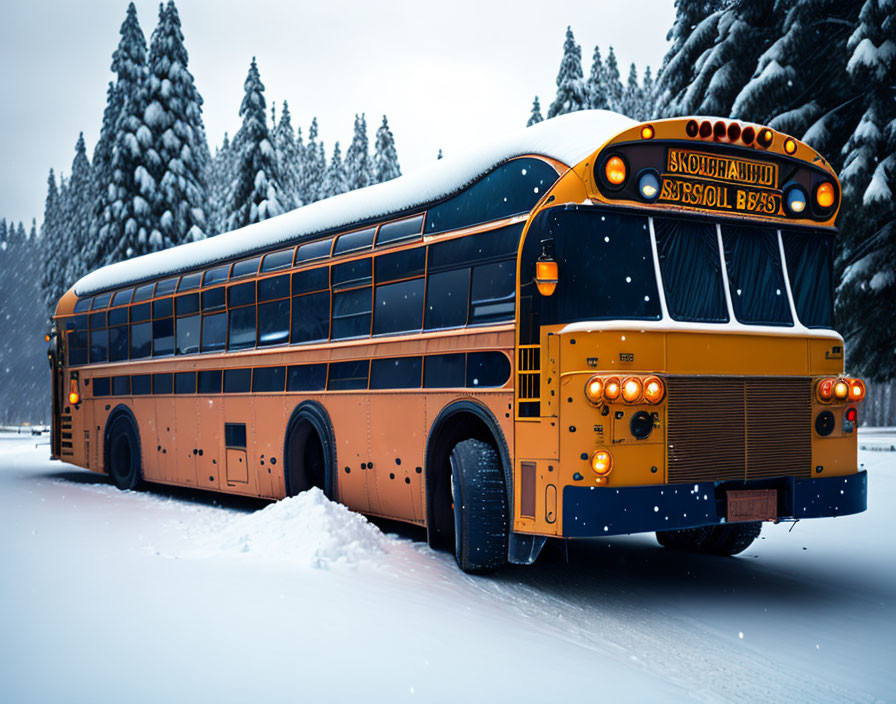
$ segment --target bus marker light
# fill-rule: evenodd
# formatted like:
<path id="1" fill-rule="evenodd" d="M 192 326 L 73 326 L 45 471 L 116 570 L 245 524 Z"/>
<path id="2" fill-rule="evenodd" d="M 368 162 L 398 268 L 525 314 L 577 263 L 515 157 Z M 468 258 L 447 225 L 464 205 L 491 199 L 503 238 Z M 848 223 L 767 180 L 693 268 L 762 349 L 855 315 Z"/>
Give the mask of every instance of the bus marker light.
<path id="1" fill-rule="evenodd" d="M 623 382 L 622 391 L 623 399 L 628 403 L 635 403 L 642 398 L 643 389 L 641 380 L 636 377 L 629 377 Z"/>
<path id="2" fill-rule="evenodd" d="M 860 402 L 864 400 L 866 393 L 866 388 L 864 382 L 859 379 L 851 379 L 849 382 L 849 400 L 852 402 Z"/>
<path id="3" fill-rule="evenodd" d="M 767 128 L 763 128 L 759 133 L 757 137 L 757 141 L 761 147 L 768 149 L 772 145 L 773 139 L 773 133 L 771 129 Z"/>
<path id="4" fill-rule="evenodd" d="M 657 377 L 649 377 L 644 384 L 644 396 L 647 401 L 652 404 L 658 404 L 662 399 L 665 391 L 663 382 Z"/>
<path id="5" fill-rule="evenodd" d="M 44 338 L 46 343 L 49 343 L 51 338 L 49 334 L 45 334 Z"/>
<path id="6" fill-rule="evenodd" d="M 806 209 L 807 199 L 805 191 L 800 186 L 791 186 L 787 191 L 785 197 L 785 201 L 787 209 L 791 214 L 800 214 Z"/>
<path id="7" fill-rule="evenodd" d="M 78 405 L 81 399 L 78 388 L 78 383 L 77 379 L 70 379 L 70 391 L 68 397 L 70 405 Z"/>
<path id="8" fill-rule="evenodd" d="M 646 201 L 651 202 L 658 197 L 660 188 L 659 177 L 653 170 L 647 170 L 642 173 L 639 179 L 639 192 Z"/>
<path id="9" fill-rule="evenodd" d="M 824 402 L 830 401 L 833 393 L 833 388 L 835 380 L 831 378 L 826 378 L 819 381 L 816 390 L 816 394 L 819 401 Z"/>
<path id="10" fill-rule="evenodd" d="M 727 133 L 727 129 L 725 123 L 721 121 L 717 121 L 713 128 L 713 134 L 715 139 L 718 140 L 723 139 Z"/>
<path id="11" fill-rule="evenodd" d="M 621 391 L 621 385 L 619 379 L 616 377 L 610 377 L 604 380 L 604 398 L 608 401 L 613 402 L 619 398 Z"/>
<path id="12" fill-rule="evenodd" d="M 838 400 L 845 400 L 848 396 L 849 390 L 849 386 L 845 380 L 840 379 L 835 382 L 833 389 L 833 393 L 834 397 Z"/>
<path id="13" fill-rule="evenodd" d="M 824 182 L 818 186 L 815 192 L 815 199 L 819 207 L 827 209 L 833 206 L 835 201 L 835 194 L 833 185 L 829 182 Z"/>
<path id="14" fill-rule="evenodd" d="M 608 182 L 614 186 L 619 186 L 623 184 L 627 177 L 627 173 L 626 165 L 622 158 L 618 156 L 612 156 L 607 161 L 605 165 L 605 176 Z"/>
<path id="15" fill-rule="evenodd" d="M 599 450 L 594 452 L 591 458 L 591 465 L 594 472 L 600 477 L 606 477 L 612 472 L 612 458 L 609 452 L 603 450 Z"/>
<path id="16" fill-rule="evenodd" d="M 787 154 L 791 155 L 795 153 L 797 146 L 796 141 L 792 138 L 787 138 L 784 143 L 784 149 Z"/>
<path id="17" fill-rule="evenodd" d="M 651 125 L 647 125 L 641 128 L 641 137 L 644 139 L 652 139 L 654 135 L 654 130 Z"/>
<path id="18" fill-rule="evenodd" d="M 749 145 L 754 141 L 755 137 L 755 129 L 750 126 L 744 128 L 741 135 L 743 143 Z"/>
<path id="19" fill-rule="evenodd" d="M 732 142 L 736 142 L 741 135 L 741 128 L 739 124 L 735 122 L 731 122 L 728 126 L 727 132 L 728 138 Z"/>
<path id="20" fill-rule="evenodd" d="M 686 135 L 692 138 L 696 138 L 699 132 L 699 128 L 698 123 L 694 120 L 690 120 L 686 125 Z"/>
<path id="21" fill-rule="evenodd" d="M 535 280 L 537 288 L 540 294 L 544 296 L 551 296 L 554 292 L 559 281 L 558 274 L 558 266 L 557 261 L 540 259 L 536 261 L 536 275 Z"/>
<path id="22" fill-rule="evenodd" d="M 603 397 L 604 383 L 600 376 L 594 376 L 586 383 L 585 391 L 587 399 L 594 405 L 600 405 L 603 401 Z"/>
<path id="23" fill-rule="evenodd" d="M 701 138 L 709 138 L 712 134 L 712 124 L 708 121 L 703 121 L 700 125 L 699 133 Z"/>

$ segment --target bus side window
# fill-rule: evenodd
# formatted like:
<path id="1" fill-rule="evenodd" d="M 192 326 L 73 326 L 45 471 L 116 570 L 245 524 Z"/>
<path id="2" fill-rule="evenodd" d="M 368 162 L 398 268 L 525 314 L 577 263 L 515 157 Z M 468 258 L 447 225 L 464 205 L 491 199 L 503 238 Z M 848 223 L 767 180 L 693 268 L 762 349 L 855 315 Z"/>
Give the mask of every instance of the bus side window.
<path id="1" fill-rule="evenodd" d="M 320 341 L 329 339 L 331 294 L 329 288 L 329 266 L 295 273 L 292 278 L 292 303 L 290 343 L 298 343 Z"/>
<path id="2" fill-rule="evenodd" d="M 430 274 L 428 280 L 424 327 L 428 330 L 464 326 L 467 321 L 471 272 L 469 267 Z"/>
<path id="3" fill-rule="evenodd" d="M 172 298 L 168 297 L 154 301 L 152 305 L 153 313 L 153 357 L 174 354 L 174 327 Z"/>
<path id="4" fill-rule="evenodd" d="M 258 282 L 258 345 L 263 346 L 282 344 L 289 341 L 290 312 L 290 279 L 289 274 L 263 279 Z"/>
<path id="5" fill-rule="evenodd" d="M 515 260 L 510 260 L 476 266 L 473 270 L 472 279 L 470 319 L 470 323 L 480 323 L 512 320 L 514 312 L 515 278 Z"/>
<path id="6" fill-rule="evenodd" d="M 89 318 L 90 339 L 89 350 L 89 360 L 90 364 L 101 363 L 108 361 L 108 331 L 106 327 L 106 312 L 100 313 L 90 313 Z"/>
<path id="7" fill-rule="evenodd" d="M 254 348 L 256 344 L 256 281 L 245 283 L 228 287 L 228 304 L 229 328 L 228 349 L 243 349 Z"/>
<path id="8" fill-rule="evenodd" d="M 367 336 L 371 334 L 372 296 L 372 260 L 368 258 L 333 266 L 332 271 L 333 302 L 332 311 L 332 340 Z"/>

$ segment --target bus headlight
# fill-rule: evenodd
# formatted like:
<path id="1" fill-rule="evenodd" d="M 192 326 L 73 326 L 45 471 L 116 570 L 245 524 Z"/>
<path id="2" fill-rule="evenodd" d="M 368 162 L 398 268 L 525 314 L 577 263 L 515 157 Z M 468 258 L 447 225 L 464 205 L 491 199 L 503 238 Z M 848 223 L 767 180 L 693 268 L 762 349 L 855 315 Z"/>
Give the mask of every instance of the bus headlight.
<path id="1" fill-rule="evenodd" d="M 618 399 L 621 393 L 621 384 L 618 377 L 610 377 L 604 380 L 604 390 L 603 392 L 605 400 L 612 402 Z"/>
<path id="2" fill-rule="evenodd" d="M 627 177 L 627 167 L 625 161 L 619 155 L 614 155 L 607 159 L 604 166 L 604 175 L 608 183 L 613 187 L 619 187 L 623 185 Z"/>
<path id="3" fill-rule="evenodd" d="M 835 192 L 832 183 L 828 182 L 823 182 L 816 188 L 815 195 L 816 202 L 819 207 L 826 210 L 832 207 L 835 202 Z"/>
<path id="4" fill-rule="evenodd" d="M 663 397 L 665 390 L 662 380 L 657 377 L 649 377 L 644 384 L 644 396 L 647 401 L 652 404 L 659 404 Z"/>
<path id="5" fill-rule="evenodd" d="M 638 185 L 639 193 L 643 199 L 649 202 L 656 200 L 660 192 L 660 182 L 658 174 L 652 170 L 646 170 L 639 175 Z"/>
<path id="6" fill-rule="evenodd" d="M 785 194 L 785 203 L 787 211 L 793 215 L 799 215 L 805 211 L 807 204 L 807 197 L 805 191 L 800 187 L 795 185 L 788 188 Z"/>
<path id="7" fill-rule="evenodd" d="M 628 403 L 635 403 L 641 399 L 643 390 L 642 381 L 636 377 L 629 377 L 623 382 L 622 391 L 623 399 Z"/>

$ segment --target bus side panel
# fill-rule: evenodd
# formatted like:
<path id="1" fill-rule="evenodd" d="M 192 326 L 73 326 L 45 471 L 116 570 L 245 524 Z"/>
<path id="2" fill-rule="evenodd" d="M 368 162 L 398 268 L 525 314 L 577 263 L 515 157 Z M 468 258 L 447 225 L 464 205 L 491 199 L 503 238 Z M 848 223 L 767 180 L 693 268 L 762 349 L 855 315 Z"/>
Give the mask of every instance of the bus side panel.
<path id="1" fill-rule="evenodd" d="M 198 452 L 199 428 L 197 402 L 194 397 L 175 398 L 175 424 L 174 438 L 176 463 L 174 468 L 178 483 L 183 485 L 192 486 L 197 486 L 195 460 Z"/>
<path id="2" fill-rule="evenodd" d="M 424 487 L 422 471 L 426 431 L 425 420 L 425 406 L 422 394 L 387 394 L 377 393 L 370 396 L 371 454 L 374 463 L 373 470 L 368 469 L 368 482 L 375 482 L 380 505 L 379 512 L 385 516 L 422 524 L 424 520 Z M 407 419 L 399 424 L 394 421 L 400 417 Z"/>
<path id="3" fill-rule="evenodd" d="M 157 451 L 156 402 L 150 397 L 132 399 L 128 404 L 133 412 L 138 424 L 139 442 L 141 457 L 141 467 L 143 478 L 149 481 L 161 481 L 159 474 L 160 469 L 157 456 L 161 453 Z"/>
<path id="4" fill-rule="evenodd" d="M 198 409 L 199 435 L 197 442 L 198 453 L 195 460 L 198 487 L 216 490 L 224 487 L 221 478 L 223 463 L 223 403 L 220 398 L 200 397 L 197 400 Z"/>
<path id="5" fill-rule="evenodd" d="M 161 396 L 155 398 L 156 430 L 156 453 L 155 472 L 159 482 L 177 483 L 177 458 L 175 440 L 175 406 L 173 398 Z"/>
<path id="6" fill-rule="evenodd" d="M 329 394 L 323 402 L 332 421 L 336 447 L 337 477 L 337 496 L 340 502 L 352 509 L 361 512 L 377 512 L 378 509 L 370 499 L 369 489 L 373 482 L 367 480 L 367 463 L 371 460 L 368 442 L 368 406 L 366 394 Z"/>
<path id="7" fill-rule="evenodd" d="M 283 397 L 259 395 L 253 399 L 255 456 L 255 469 L 257 480 L 257 489 L 260 495 L 270 498 L 281 498 L 286 493 L 279 488 L 282 484 L 282 466 L 280 462 L 285 437 L 284 402 Z M 250 462 L 250 471 L 253 466 Z"/>

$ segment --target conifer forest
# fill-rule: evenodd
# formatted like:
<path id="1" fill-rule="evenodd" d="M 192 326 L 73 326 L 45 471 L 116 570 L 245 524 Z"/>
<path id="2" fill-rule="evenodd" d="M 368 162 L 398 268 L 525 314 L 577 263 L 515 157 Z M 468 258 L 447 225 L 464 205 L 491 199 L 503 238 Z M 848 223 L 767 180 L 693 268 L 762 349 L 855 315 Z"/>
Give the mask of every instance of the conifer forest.
<path id="1" fill-rule="evenodd" d="M 126 9 L 111 68 L 99 138 L 90 150 L 82 135 L 73 135 L 74 160 L 48 169 L 44 210 L 29 223 L 0 221 L 0 295 L 7 330 L 0 344 L 0 394 L 16 402 L 0 404 L 0 424 L 49 421 L 49 378 L 43 338 L 57 300 L 82 275 L 106 264 L 214 236 L 335 195 L 401 176 L 396 140 L 386 115 L 355 114 L 353 133 L 342 142 L 322 143 L 316 117 L 307 125 L 295 125 L 287 101 L 274 106 L 266 100 L 262 69 L 253 58 L 245 71 L 239 131 L 210 146 L 203 122 L 203 98 L 190 70 L 182 26 L 174 0 L 166 0 L 148 38 L 132 3 Z M 533 85 L 532 107 L 520 106 L 521 126 L 582 109 L 609 109 L 639 120 L 688 115 L 728 117 L 767 125 L 804 141 L 828 158 L 842 180 L 843 195 L 835 267 L 837 328 L 848 344 L 847 371 L 880 383 L 896 376 L 896 0 L 675 0 L 676 18 L 667 35 L 668 50 L 660 66 L 619 66 L 613 46 L 596 46 L 584 56 L 576 41 L 574 19 L 563 40 L 555 87 Z"/>

